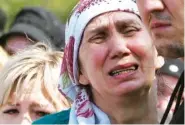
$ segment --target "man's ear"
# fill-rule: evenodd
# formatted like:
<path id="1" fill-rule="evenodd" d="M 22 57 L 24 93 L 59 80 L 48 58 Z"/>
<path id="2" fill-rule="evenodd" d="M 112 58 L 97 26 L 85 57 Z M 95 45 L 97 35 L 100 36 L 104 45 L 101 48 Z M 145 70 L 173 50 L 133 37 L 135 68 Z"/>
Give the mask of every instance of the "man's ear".
<path id="1" fill-rule="evenodd" d="M 165 62 L 164 61 L 164 57 L 163 56 L 159 56 L 157 51 L 155 47 L 155 53 L 156 57 L 155 62 L 155 68 L 158 69 L 162 67 L 163 66 Z"/>
<path id="2" fill-rule="evenodd" d="M 160 56 L 157 56 L 156 63 L 155 61 L 156 66 L 156 70 L 157 69 L 161 68 L 164 64 L 165 62 L 164 61 L 164 57 Z"/>
<path id="3" fill-rule="evenodd" d="M 89 81 L 87 77 L 80 71 L 79 75 L 80 73 L 79 78 L 79 83 L 83 85 L 88 85 L 89 83 Z"/>

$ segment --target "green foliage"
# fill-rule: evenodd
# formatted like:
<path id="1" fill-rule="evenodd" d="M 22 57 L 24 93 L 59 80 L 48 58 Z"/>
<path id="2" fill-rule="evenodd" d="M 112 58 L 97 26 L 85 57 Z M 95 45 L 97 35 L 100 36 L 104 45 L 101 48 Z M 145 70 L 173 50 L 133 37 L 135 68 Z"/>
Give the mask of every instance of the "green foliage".
<path id="1" fill-rule="evenodd" d="M 8 17 L 8 21 L 7 25 L 9 26 L 9 25 L 13 20 L 18 11 L 23 7 L 28 6 L 40 6 L 46 8 L 52 12 L 53 12 L 64 24 L 70 12 L 73 7 L 79 0 L 0 0 L 0 8 L 4 10 L 6 13 Z"/>

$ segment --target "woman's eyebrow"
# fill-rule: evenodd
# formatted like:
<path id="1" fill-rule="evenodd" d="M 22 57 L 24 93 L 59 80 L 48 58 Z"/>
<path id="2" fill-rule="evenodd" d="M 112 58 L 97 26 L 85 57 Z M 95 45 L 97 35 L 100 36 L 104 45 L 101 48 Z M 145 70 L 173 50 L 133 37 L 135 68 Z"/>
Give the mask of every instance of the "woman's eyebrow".
<path id="1" fill-rule="evenodd" d="M 15 104 L 12 103 L 7 105 L 11 106 L 20 106 L 20 104 L 16 104 Z"/>
<path id="2" fill-rule="evenodd" d="M 141 24 L 136 20 L 132 19 L 123 19 L 125 20 L 120 19 L 118 20 L 117 20 L 113 23 L 117 24 L 115 25 L 119 27 L 120 26 L 124 26 L 137 25 L 137 26 Z"/>
<path id="3" fill-rule="evenodd" d="M 35 102 L 33 102 L 29 107 L 29 109 L 37 109 L 37 108 L 41 110 L 43 110 L 47 112 L 51 113 L 55 111 L 56 110 L 51 108 L 50 109 L 49 104 L 43 104 Z"/>
<path id="4" fill-rule="evenodd" d="M 94 29 L 93 26 L 90 26 L 89 29 L 86 31 L 87 34 L 94 34 L 95 33 L 106 31 L 108 29 L 106 25 L 100 25 L 96 27 Z M 97 24 L 98 25 L 98 24 Z M 92 28 L 91 28 L 92 27 Z"/>
<path id="5" fill-rule="evenodd" d="M 20 106 L 20 103 L 19 103 L 15 101 L 8 100 L 6 104 L 2 104 L 4 105 L 13 106 Z"/>
<path id="6" fill-rule="evenodd" d="M 86 33 L 90 34 L 93 33 L 91 34 L 99 32 L 107 31 L 109 24 L 104 23 L 103 25 L 102 22 L 100 26 L 98 23 L 93 23 L 95 24 L 91 24 L 90 27 L 89 25 L 87 30 Z M 140 26 L 141 25 L 140 22 L 134 19 L 126 19 L 121 18 L 119 19 L 114 22 L 116 26 L 121 27 L 122 26 L 126 26 L 135 25 Z"/>
<path id="7" fill-rule="evenodd" d="M 42 108 L 47 108 L 48 104 L 43 104 L 35 102 L 33 102 L 30 107 L 33 108 L 39 108 L 37 107 Z"/>
<path id="8" fill-rule="evenodd" d="M 4 104 L 0 107 L 2 108 L 7 106 L 12 107 L 17 107 L 21 105 L 19 104 L 7 103 L 5 104 Z"/>

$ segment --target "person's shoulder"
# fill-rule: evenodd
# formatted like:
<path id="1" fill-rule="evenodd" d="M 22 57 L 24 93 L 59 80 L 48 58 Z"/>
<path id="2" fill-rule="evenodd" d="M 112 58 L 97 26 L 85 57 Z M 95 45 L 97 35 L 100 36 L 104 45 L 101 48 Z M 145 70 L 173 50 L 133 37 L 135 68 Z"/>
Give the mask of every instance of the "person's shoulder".
<path id="1" fill-rule="evenodd" d="M 37 120 L 32 123 L 33 125 L 36 124 L 68 124 L 69 120 L 70 110 L 69 108 L 68 110 L 66 110 L 56 113 L 48 115 Z"/>

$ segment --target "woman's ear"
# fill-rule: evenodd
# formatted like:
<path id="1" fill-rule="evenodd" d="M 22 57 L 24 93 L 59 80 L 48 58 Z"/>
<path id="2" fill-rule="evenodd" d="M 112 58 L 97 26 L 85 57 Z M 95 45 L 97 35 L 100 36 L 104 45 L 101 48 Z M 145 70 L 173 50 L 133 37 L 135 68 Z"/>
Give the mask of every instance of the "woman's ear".
<path id="1" fill-rule="evenodd" d="M 89 80 L 87 78 L 82 72 L 81 70 L 80 72 L 79 75 L 80 73 L 79 78 L 79 83 L 83 85 L 88 85 L 89 84 Z"/>

